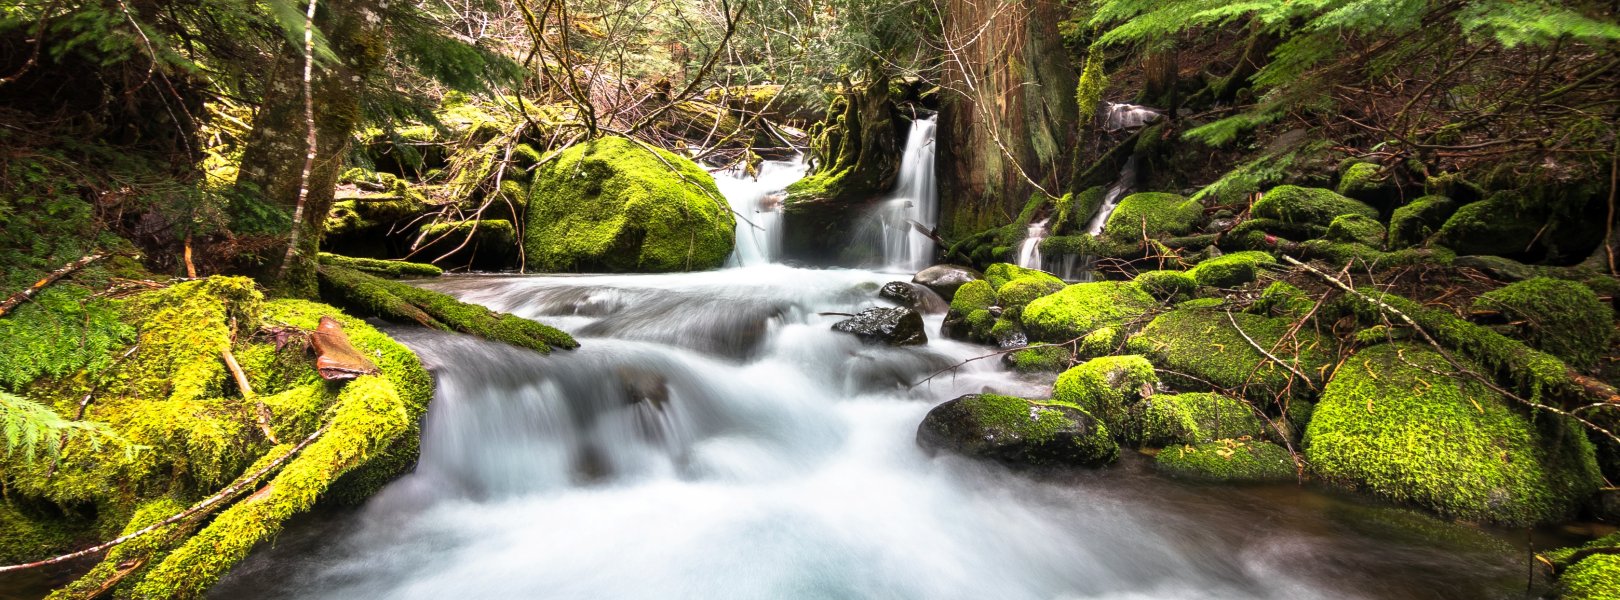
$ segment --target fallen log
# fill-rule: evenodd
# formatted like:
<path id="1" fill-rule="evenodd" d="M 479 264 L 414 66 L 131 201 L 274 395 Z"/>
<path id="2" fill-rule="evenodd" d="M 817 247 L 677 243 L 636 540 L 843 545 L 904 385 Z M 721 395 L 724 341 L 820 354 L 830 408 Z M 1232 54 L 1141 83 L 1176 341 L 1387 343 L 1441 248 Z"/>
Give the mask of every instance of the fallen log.
<path id="1" fill-rule="evenodd" d="M 310 335 L 310 341 L 317 353 L 316 368 L 322 378 L 330 381 L 354 379 L 361 376 L 380 373 L 378 367 L 352 346 L 340 323 L 330 316 L 323 316 L 316 331 Z"/>

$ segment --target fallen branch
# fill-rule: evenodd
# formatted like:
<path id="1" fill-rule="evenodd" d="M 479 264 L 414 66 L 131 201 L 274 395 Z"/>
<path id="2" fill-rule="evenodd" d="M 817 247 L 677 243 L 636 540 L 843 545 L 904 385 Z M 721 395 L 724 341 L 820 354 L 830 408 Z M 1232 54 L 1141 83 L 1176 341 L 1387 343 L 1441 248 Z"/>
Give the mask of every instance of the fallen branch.
<path id="1" fill-rule="evenodd" d="M 255 394 L 245 373 L 231 351 L 229 347 L 221 349 L 221 356 L 232 375 L 244 399 L 251 400 L 255 403 L 256 421 L 258 426 L 266 439 L 275 444 L 280 443 L 270 426 L 270 412 L 267 406 Z"/>
<path id="2" fill-rule="evenodd" d="M 107 254 L 95 253 L 83 257 L 50 273 L 28 288 L 12 295 L 0 303 L 0 317 L 7 315 L 21 303 L 30 299 L 46 287 L 59 280 L 87 266 L 108 256 Z"/>
<path id="3" fill-rule="evenodd" d="M 1302 380 L 1313 390 L 1317 389 L 1312 381 L 1304 374 L 1292 365 L 1280 359 L 1266 350 L 1241 329 L 1230 311 L 1226 311 L 1226 315 L 1234 328 L 1249 345 L 1273 362 L 1287 369 Z"/>

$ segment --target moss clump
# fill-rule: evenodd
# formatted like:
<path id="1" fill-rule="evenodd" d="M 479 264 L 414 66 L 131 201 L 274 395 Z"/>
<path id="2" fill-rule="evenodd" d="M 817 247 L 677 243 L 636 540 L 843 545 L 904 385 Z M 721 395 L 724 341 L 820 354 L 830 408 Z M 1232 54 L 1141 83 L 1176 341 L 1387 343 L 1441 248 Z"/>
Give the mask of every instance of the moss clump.
<path id="1" fill-rule="evenodd" d="M 1366 244 L 1339 242 L 1323 239 L 1307 240 L 1300 245 L 1300 253 L 1307 258 L 1320 259 L 1339 265 L 1356 264 L 1357 268 L 1364 269 L 1369 266 L 1388 267 L 1420 264 L 1424 263 L 1442 265 L 1450 264 L 1455 257 L 1455 253 L 1443 247 L 1427 248 L 1407 248 L 1391 252 L 1385 252 Z"/>
<path id="2" fill-rule="evenodd" d="M 1070 285 L 1054 294 L 1044 296 L 1029 303 L 1021 313 L 1022 321 L 1034 340 L 1061 342 L 1079 338 L 1104 327 L 1116 327 L 1131 319 L 1136 318 L 1159 306 L 1153 297 L 1139 287 L 1128 282 L 1095 282 Z"/>
<path id="3" fill-rule="evenodd" d="M 1310 223 L 1290 223 L 1272 218 L 1255 218 L 1238 223 L 1226 235 L 1226 239 L 1242 240 L 1269 235 L 1291 240 L 1312 239 L 1326 234 L 1326 226 Z"/>
<path id="4" fill-rule="evenodd" d="M 1334 241 L 1363 244 L 1375 248 L 1379 248 L 1383 246 L 1386 236 L 1386 231 L 1383 225 L 1376 219 L 1359 214 L 1350 214 L 1336 217 L 1331 222 L 1326 233 L 1326 238 Z"/>
<path id="5" fill-rule="evenodd" d="M 1202 207 L 1199 203 L 1174 194 L 1147 192 L 1133 194 L 1121 200 L 1109 217 L 1103 229 L 1104 236 L 1116 240 L 1139 240 L 1145 234 L 1149 237 L 1184 235 L 1192 231 L 1202 214 Z"/>
<path id="6" fill-rule="evenodd" d="M 1015 370 L 1022 373 L 1040 373 L 1044 372 L 1055 373 L 1066 369 L 1074 358 L 1067 348 L 1063 346 L 1042 344 L 1007 354 L 1006 362 Z"/>
<path id="7" fill-rule="evenodd" d="M 128 314 L 139 316 L 137 342 L 141 349 L 130 360 L 129 395 L 147 399 L 166 398 L 176 401 L 189 401 L 220 397 L 227 372 L 220 358 L 222 350 L 229 348 L 238 331 L 255 331 L 259 327 L 262 297 L 250 279 L 239 277 L 211 277 L 206 279 L 186 282 L 132 298 L 126 309 Z"/>
<path id="8" fill-rule="evenodd" d="M 1260 269 L 1265 266 L 1275 265 L 1277 261 L 1271 254 L 1261 251 L 1242 251 L 1215 257 L 1199 263 L 1189 272 L 1198 285 L 1225 288 L 1233 287 L 1255 280 Z"/>
<path id="9" fill-rule="evenodd" d="M 1545 219 L 1527 218 L 1510 195 L 1503 193 L 1481 201 L 1468 204 L 1457 209 L 1444 223 L 1434 237 L 1434 242 L 1445 246 L 1461 254 L 1493 255 L 1514 257 L 1525 256 L 1527 250 L 1538 238 Z"/>
<path id="10" fill-rule="evenodd" d="M 1092 332 L 1083 337 L 1077 344 L 1078 348 L 1077 357 L 1087 359 L 1110 355 L 1120 349 L 1122 338 L 1120 331 L 1113 327 L 1103 327 Z"/>
<path id="11" fill-rule="evenodd" d="M 1560 576 L 1558 583 L 1558 597 L 1563 600 L 1608 600 L 1620 597 L 1620 555 L 1608 554 L 1597 554 L 1585 558 L 1573 565 Z"/>
<path id="12" fill-rule="evenodd" d="M 61 378 L 80 371 L 95 373 L 104 372 L 116 359 L 115 349 L 125 346 L 134 336 L 135 330 L 123 321 L 121 313 L 112 301 L 92 297 L 90 290 L 75 285 L 59 284 L 46 290 L 0 321 L 0 388 L 21 392 L 26 385 L 42 377 Z"/>
<path id="13" fill-rule="evenodd" d="M 1016 318 L 1020 315 L 1023 308 L 1036 299 L 1055 293 L 1063 289 L 1065 285 L 1062 281 L 1052 277 L 1025 276 L 1013 280 L 999 287 L 997 294 L 997 300 L 1005 311 L 1005 315 L 1012 318 Z"/>
<path id="14" fill-rule="evenodd" d="M 1045 402 L 992 394 L 978 394 L 961 397 L 943 404 L 930 411 L 918 430 L 918 442 L 928 448 L 943 448 L 971 456 L 1024 464 L 1105 465 L 1117 459 L 1118 447 L 1110 435 L 1109 429 L 1080 407 L 1064 402 Z"/>
<path id="15" fill-rule="evenodd" d="M 562 150 L 536 171 L 531 186 L 525 246 L 529 266 L 550 271 L 592 270 L 662 272 L 715 268 L 721 266 L 733 249 L 735 221 L 709 174 L 689 160 L 666 151 L 651 149 L 623 138 L 606 137 Z"/>
<path id="16" fill-rule="evenodd" d="M 997 263 L 989 266 L 984 272 L 985 279 L 996 292 L 1000 294 L 1003 287 L 1014 280 L 1023 279 L 1030 279 L 1037 282 L 1055 285 L 1059 287 L 1065 285 L 1061 279 L 1046 272 L 1034 269 L 1029 269 L 1006 263 Z"/>
<path id="17" fill-rule="evenodd" d="M 1380 215 L 1377 210 L 1361 202 L 1345 197 L 1330 190 L 1318 188 L 1307 188 L 1289 185 L 1274 188 L 1253 204 L 1252 211 L 1257 218 L 1275 219 L 1287 223 L 1305 223 L 1326 226 L 1339 215 L 1358 214 L 1375 219 Z"/>
<path id="18" fill-rule="evenodd" d="M 1280 342 L 1293 325 L 1292 319 L 1271 318 L 1245 313 L 1232 313 L 1185 303 L 1176 310 L 1157 317 L 1127 343 L 1127 350 L 1141 354 L 1170 371 L 1192 376 L 1165 373 L 1172 383 L 1186 388 L 1208 390 L 1210 384 L 1229 390 L 1243 390 L 1246 397 L 1258 402 L 1269 402 L 1285 392 L 1295 396 L 1308 396 L 1324 377 L 1325 370 L 1333 364 L 1331 343 L 1309 328 L 1301 328 L 1290 342 Z M 1310 384 L 1300 381 L 1294 373 L 1268 359 L 1245 340 L 1243 333 L 1277 357 L 1291 362 L 1295 368 L 1311 379 Z M 1242 334 L 1232 326 L 1233 320 L 1242 330 Z"/>
<path id="19" fill-rule="evenodd" d="M 1196 291 L 1199 284 L 1190 273 L 1183 271 L 1158 270 L 1139 273 L 1133 280 L 1136 286 L 1147 292 L 1160 301 L 1170 301 L 1187 298 Z"/>
<path id="20" fill-rule="evenodd" d="M 1512 284 L 1483 294 L 1474 303 L 1474 309 L 1500 311 L 1505 313 L 1518 324 L 1513 326 L 1515 336 L 1527 341 L 1531 346 L 1560 358 L 1577 368 L 1592 368 L 1609 347 L 1614 328 L 1613 311 L 1588 288 L 1580 283 L 1543 277 L 1538 277 Z"/>
<path id="21" fill-rule="evenodd" d="M 1324 391 L 1304 435 L 1305 455 L 1315 472 L 1327 480 L 1402 502 L 1411 502 L 1447 516 L 1512 524 L 1540 523 L 1567 517 L 1598 485 L 1598 472 L 1591 444 L 1578 429 L 1548 415 L 1533 423 L 1507 404 L 1507 400 L 1474 381 L 1446 376 L 1452 366 L 1427 348 L 1406 344 L 1388 344 L 1371 347 L 1350 358 Z"/>
<path id="22" fill-rule="evenodd" d="M 382 277 L 393 279 L 412 277 L 437 277 L 443 274 L 443 270 L 431 264 L 349 257 L 324 252 L 319 254 L 319 262 L 323 265 L 332 265 L 351 269 Z"/>
<path id="23" fill-rule="evenodd" d="M 991 338 L 991 330 L 995 324 L 996 318 L 989 310 L 996 305 L 997 298 L 989 282 L 984 280 L 973 280 L 959 287 L 952 299 L 943 327 L 945 335 L 958 339 L 981 342 L 988 342 Z"/>
<path id="24" fill-rule="evenodd" d="M 1343 170 L 1336 192 L 1342 196 L 1365 199 L 1378 195 L 1382 184 L 1376 179 L 1381 169 L 1376 163 L 1354 162 Z"/>
<path id="25" fill-rule="evenodd" d="M 1139 355 L 1124 355 L 1095 358 L 1065 371 L 1059 375 L 1054 386 L 1054 399 L 1076 405 L 1098 418 L 1118 433 L 1124 433 L 1130 406 L 1145 396 L 1151 396 L 1160 382 L 1152 364 Z"/>
<path id="26" fill-rule="evenodd" d="M 1387 239 L 1388 247 L 1393 250 L 1420 245 L 1443 226 L 1446 221 L 1458 209 L 1458 204 L 1445 196 L 1430 195 L 1419 198 L 1394 210 L 1389 225 Z"/>
<path id="27" fill-rule="evenodd" d="M 321 293 L 328 300 L 350 307 L 365 314 L 403 322 L 411 322 L 436 329 L 466 333 L 480 337 L 542 352 L 548 352 L 554 347 L 569 349 L 576 348 L 579 343 L 566 333 L 531 320 L 492 311 L 484 307 L 461 302 L 447 295 L 379 278 L 356 271 L 327 264 L 319 269 Z"/>
<path id="28" fill-rule="evenodd" d="M 1304 291 L 1286 282 L 1278 281 L 1268 286 L 1249 309 L 1257 315 L 1300 317 L 1309 313 L 1316 304 Z"/>
<path id="29" fill-rule="evenodd" d="M 10 565 L 39 559 L 69 549 L 81 531 L 61 519 L 33 516 L 20 511 L 7 502 L 0 501 L 0 564 Z"/>
<path id="30" fill-rule="evenodd" d="M 1224 439 L 1204 444 L 1167 448 L 1158 454 L 1155 461 L 1158 468 L 1173 475 L 1197 479 L 1230 482 L 1260 482 L 1293 480 L 1296 476 L 1295 462 L 1289 452 L 1280 446 L 1267 442 L 1237 439 Z"/>
<path id="31" fill-rule="evenodd" d="M 1262 438 L 1266 432 L 1264 425 L 1249 406 L 1234 398 L 1213 393 L 1188 393 L 1184 394 L 1161 394 L 1142 399 L 1131 408 L 1132 425 L 1130 435 L 1141 445 L 1153 447 L 1164 447 L 1181 444 L 1197 444 L 1211 442 L 1220 438 Z"/>

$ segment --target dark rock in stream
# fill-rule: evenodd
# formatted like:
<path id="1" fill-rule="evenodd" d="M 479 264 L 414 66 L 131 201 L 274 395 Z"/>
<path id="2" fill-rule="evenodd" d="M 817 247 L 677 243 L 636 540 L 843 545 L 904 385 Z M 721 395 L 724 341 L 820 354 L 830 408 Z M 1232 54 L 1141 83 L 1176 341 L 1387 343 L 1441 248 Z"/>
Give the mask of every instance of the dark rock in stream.
<path id="1" fill-rule="evenodd" d="M 919 284 L 899 281 L 894 281 L 883 285 L 879 292 L 879 296 L 901 306 L 911 308 L 925 314 L 934 314 L 946 312 L 948 304 L 937 294 L 930 289 Z"/>
<path id="2" fill-rule="evenodd" d="M 834 324 L 832 328 L 836 331 L 853 334 L 868 343 L 881 343 L 893 346 L 920 345 L 927 342 L 923 321 L 919 313 L 909 308 L 870 308 L 850 318 Z"/>
<path id="3" fill-rule="evenodd" d="M 971 457 L 1027 465 L 1104 466 L 1118 458 L 1118 447 L 1102 423 L 1080 408 L 1070 404 L 988 394 L 974 394 L 960 397 L 937 406 L 928 413 L 918 428 L 917 444 L 929 452 L 946 451 Z"/>
<path id="4" fill-rule="evenodd" d="M 983 275 L 972 268 L 946 264 L 942 264 L 929 267 L 917 273 L 913 278 L 912 283 L 920 284 L 930 289 L 948 301 L 952 299 L 957 289 L 971 281 L 983 279 Z"/>

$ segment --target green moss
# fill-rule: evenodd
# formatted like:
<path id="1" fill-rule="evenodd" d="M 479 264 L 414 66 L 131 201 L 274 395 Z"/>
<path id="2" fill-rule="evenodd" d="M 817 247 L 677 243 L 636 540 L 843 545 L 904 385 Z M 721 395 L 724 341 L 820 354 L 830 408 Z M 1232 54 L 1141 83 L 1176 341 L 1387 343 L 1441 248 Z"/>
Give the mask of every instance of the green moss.
<path id="1" fill-rule="evenodd" d="M 1313 386 L 1319 386 L 1326 369 L 1333 364 L 1331 342 L 1308 327 L 1303 327 L 1289 343 L 1278 343 L 1294 324 L 1291 319 L 1266 317 L 1245 313 L 1226 313 L 1219 308 L 1183 307 L 1157 317 L 1127 343 L 1128 350 L 1145 356 L 1166 369 L 1165 378 L 1184 389 L 1210 390 L 1211 384 L 1225 390 L 1243 390 L 1245 396 L 1259 403 L 1268 403 L 1286 392 L 1294 396 L 1310 396 Z M 1245 333 L 1258 344 L 1279 358 L 1289 361 L 1313 382 L 1308 385 L 1286 368 L 1276 364 L 1256 350 L 1242 337 Z M 1243 329 L 1241 333 L 1231 325 L 1234 320 Z"/>
<path id="2" fill-rule="evenodd" d="M 1077 358 L 1087 359 L 1110 355 L 1121 348 L 1122 336 L 1119 330 L 1113 327 L 1104 327 L 1095 330 L 1083 337 L 1077 344 Z"/>
<path id="3" fill-rule="evenodd" d="M 117 306 L 111 301 L 93 297 L 89 289 L 69 284 L 59 284 L 48 289 L 0 320 L 0 388 L 22 393 L 26 385 L 42 377 L 62 378 L 83 371 L 98 373 L 106 370 L 116 359 L 115 349 L 125 346 L 134 338 L 135 329 L 123 321 Z"/>
<path id="4" fill-rule="evenodd" d="M 32 515 L 19 510 L 6 501 L 0 501 L 0 564 L 10 565 L 37 560 L 69 549 L 82 528 L 58 518 Z"/>
<path id="5" fill-rule="evenodd" d="M 1023 322 L 1033 339 L 1052 342 L 1061 342 L 1079 338 L 1103 327 L 1117 327 L 1158 307 L 1158 303 L 1146 291 L 1128 282 L 1095 282 L 1070 285 L 1058 292 L 1032 301 L 1026 306 L 1021 315 Z"/>
<path id="6" fill-rule="evenodd" d="M 1301 317 L 1309 313 L 1315 306 L 1315 302 L 1303 291 L 1287 282 L 1277 281 L 1267 287 L 1252 306 L 1250 310 L 1256 314 L 1271 316 L 1278 316 Z"/>
<path id="7" fill-rule="evenodd" d="M 958 289 L 953 297 L 950 305 L 951 309 L 966 313 L 970 313 L 976 310 L 985 310 L 996 304 L 996 298 L 994 289 L 988 281 L 982 280 L 974 280 L 965 284 Z"/>
<path id="8" fill-rule="evenodd" d="M 1114 431 L 1124 434 L 1131 405 L 1153 391 L 1160 382 L 1152 364 L 1139 355 L 1124 355 L 1095 358 L 1065 371 L 1057 377 L 1053 393 L 1055 400 L 1076 405 L 1108 425 Z"/>
<path id="9" fill-rule="evenodd" d="M 178 402 L 220 397 L 227 372 L 220 357 L 222 351 L 230 347 L 237 332 L 251 332 L 258 328 L 263 297 L 251 280 L 240 277 L 210 277 L 206 279 L 185 282 L 127 300 L 126 313 L 137 316 L 139 350 L 130 360 L 128 384 L 132 395 L 148 399 L 167 398 Z"/>
<path id="10" fill-rule="evenodd" d="M 515 229 L 510 221 L 499 219 L 484 219 L 435 223 L 422 228 L 423 240 L 445 239 L 437 243 L 452 248 L 459 245 L 470 235 L 474 236 L 475 242 L 483 245 L 504 247 L 514 244 L 516 238 Z"/>
<path id="11" fill-rule="evenodd" d="M 1063 346 L 1042 344 L 1023 349 L 1009 354 L 1007 362 L 1017 371 L 1023 373 L 1059 372 L 1068 367 L 1074 357 L 1067 348 Z"/>
<path id="12" fill-rule="evenodd" d="M 735 220 L 709 174 L 690 160 L 665 151 L 649 149 L 627 139 L 607 137 L 561 150 L 535 172 L 531 186 L 525 246 L 529 266 L 552 271 L 596 270 L 665 272 L 718 268 L 733 250 Z"/>
<path id="13" fill-rule="evenodd" d="M 1037 299 L 1058 292 L 1066 286 L 1062 281 L 1041 272 L 1041 276 L 1023 276 L 1006 283 L 998 288 L 997 297 L 999 304 L 1003 307 L 1005 315 L 1016 319 L 1026 305 Z"/>
<path id="14" fill-rule="evenodd" d="M 1145 230 L 1147 237 L 1156 237 L 1164 235 L 1182 235 L 1189 233 L 1202 215 L 1202 205 L 1175 194 L 1147 192 L 1130 195 L 1121 200 L 1109 217 L 1102 232 L 1106 237 L 1116 240 L 1138 240 L 1142 238 Z"/>
<path id="15" fill-rule="evenodd" d="M 1335 217 L 1330 224 L 1326 233 L 1326 238 L 1334 241 L 1363 244 L 1375 248 L 1383 247 L 1386 235 L 1386 231 L 1383 225 L 1376 219 L 1360 214 L 1350 214 Z"/>
<path id="16" fill-rule="evenodd" d="M 1591 444 L 1579 429 L 1546 415 L 1533 424 L 1498 395 L 1477 382 L 1445 375 L 1452 368 L 1441 356 L 1425 348 L 1407 344 L 1389 344 L 1370 347 L 1349 359 L 1325 390 L 1305 433 L 1305 456 L 1315 472 L 1324 479 L 1400 502 L 1410 502 L 1448 516 L 1513 524 L 1541 523 L 1566 517 L 1598 486 L 1598 473 Z"/>
<path id="17" fill-rule="evenodd" d="M 1434 242 L 1445 246 L 1461 254 L 1520 256 L 1536 241 L 1542 229 L 1544 219 L 1531 218 L 1523 213 L 1511 195 L 1503 193 L 1481 201 L 1468 204 L 1459 208 L 1448 218 L 1434 237 Z"/>
<path id="18" fill-rule="evenodd" d="M 1156 456 L 1156 467 L 1175 476 L 1215 481 L 1236 482 L 1290 481 L 1296 478 L 1295 462 L 1289 452 L 1280 446 L 1267 442 L 1247 440 L 1224 439 L 1204 444 L 1167 448 Z"/>
<path id="19" fill-rule="evenodd" d="M 1316 238 L 1326 234 L 1326 226 L 1310 223 L 1291 223 L 1272 218 L 1255 218 L 1240 222 L 1231 229 L 1226 235 L 1226 239 L 1244 239 L 1254 237 L 1256 233 L 1262 236 L 1269 235 L 1291 240 L 1298 240 Z"/>
<path id="20" fill-rule="evenodd" d="M 1559 598 L 1563 600 L 1608 600 L 1620 597 L 1620 555 L 1610 554 L 1599 554 L 1589 556 L 1572 566 L 1561 575 L 1558 584 Z"/>
<path id="21" fill-rule="evenodd" d="M 1451 264 L 1456 254 L 1444 247 L 1422 248 L 1407 248 L 1390 252 L 1385 252 L 1366 244 L 1337 242 L 1324 239 L 1304 241 L 1299 247 L 1301 256 L 1312 259 L 1319 259 L 1338 265 L 1354 265 L 1356 269 L 1363 270 L 1373 267 L 1385 268 L 1390 267 L 1423 264 L 1444 265 Z"/>
<path id="22" fill-rule="evenodd" d="M 1390 220 L 1387 239 L 1389 248 L 1398 249 L 1420 245 L 1443 226 L 1446 221 L 1458 208 L 1457 203 L 1444 196 L 1431 195 L 1418 198 L 1405 205 L 1395 209 Z"/>
<path id="23" fill-rule="evenodd" d="M 1107 464 L 1117 458 L 1118 448 L 1105 424 L 1096 421 L 1080 407 L 1059 401 L 1041 401 L 991 394 L 978 394 L 958 398 L 950 411 L 967 416 L 965 424 L 973 429 L 967 443 L 981 447 L 971 454 L 990 456 L 1031 464 L 1079 461 L 1088 464 Z"/>
<path id="24" fill-rule="evenodd" d="M 1208 443 L 1220 438 L 1247 438 L 1258 439 L 1265 435 L 1266 428 L 1249 406 L 1234 398 L 1212 393 L 1157 394 L 1144 399 L 1132 406 L 1130 435 L 1141 445 L 1153 447 L 1166 447 L 1174 445 Z"/>
<path id="25" fill-rule="evenodd" d="M 1614 328 L 1614 312 L 1594 293 L 1581 283 L 1542 277 L 1538 277 L 1512 284 L 1483 294 L 1474 303 L 1474 309 L 1502 311 L 1517 324 L 1512 327 L 1516 336 L 1527 341 L 1532 347 L 1560 358 L 1577 368 L 1590 368 L 1596 365 L 1601 355 L 1608 350 Z"/>
<path id="26" fill-rule="evenodd" d="M 1065 284 L 1062 280 L 1046 272 L 1034 269 L 1029 269 L 1006 263 L 995 263 L 984 270 L 985 279 L 997 293 L 1001 293 L 1002 287 L 1015 280 L 1028 278 L 1041 283 L 1054 284 L 1060 287 Z"/>
<path id="27" fill-rule="evenodd" d="M 1190 273 L 1183 271 L 1156 270 L 1139 273 L 1133 280 L 1138 287 L 1146 291 L 1155 298 L 1162 301 L 1170 301 L 1187 298 L 1196 291 L 1199 284 Z"/>
<path id="28" fill-rule="evenodd" d="M 1061 411 L 1039 409 L 1040 404 L 1021 398 L 989 394 L 979 394 L 965 401 L 966 407 L 981 425 L 991 428 L 1005 429 L 1032 443 L 1042 443 L 1050 440 L 1057 432 L 1074 426 L 1074 422 Z"/>
<path id="29" fill-rule="evenodd" d="M 397 321 L 415 323 L 436 329 L 466 333 L 480 337 L 542 352 L 548 352 L 554 347 L 569 349 L 577 347 L 578 343 L 566 333 L 539 323 L 511 315 L 494 312 L 482 306 L 460 302 L 447 295 L 376 277 L 341 267 L 326 265 L 319 270 L 322 297 L 366 314 Z"/>
<path id="30" fill-rule="evenodd" d="M 1330 190 L 1286 185 L 1273 188 L 1252 206 L 1252 213 L 1259 218 L 1275 219 L 1287 223 L 1306 223 L 1326 226 L 1339 215 L 1358 214 L 1374 219 L 1380 215 L 1377 210 L 1363 203 L 1340 195 Z"/>
<path id="31" fill-rule="evenodd" d="M 355 258 L 322 252 L 319 256 L 319 263 L 325 265 L 333 265 L 352 269 L 387 278 L 422 277 L 438 277 L 444 272 L 439 267 L 429 264 L 365 258 Z"/>
<path id="32" fill-rule="evenodd" d="M 1373 163 L 1355 162 L 1343 170 L 1336 190 L 1338 194 L 1348 197 L 1364 199 L 1377 194 L 1382 185 L 1377 177 L 1382 168 L 1378 165 Z"/>
<path id="33" fill-rule="evenodd" d="M 1227 288 L 1234 287 L 1255 280 L 1261 268 L 1277 264 L 1277 260 L 1271 254 L 1261 251 L 1242 251 L 1211 258 L 1199 263 L 1188 272 L 1198 285 L 1205 286 Z"/>

